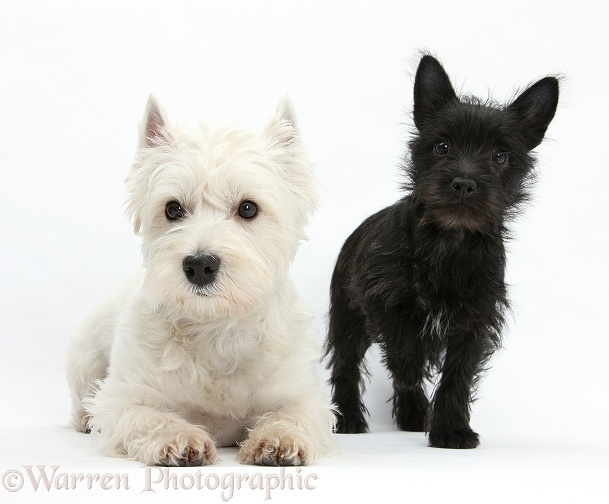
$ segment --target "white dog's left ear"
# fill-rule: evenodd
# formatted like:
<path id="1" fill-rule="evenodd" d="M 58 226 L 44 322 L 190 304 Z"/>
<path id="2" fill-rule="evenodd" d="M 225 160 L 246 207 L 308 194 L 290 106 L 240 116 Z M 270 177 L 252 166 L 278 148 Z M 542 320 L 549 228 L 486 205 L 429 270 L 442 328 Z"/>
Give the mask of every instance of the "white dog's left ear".
<path id="1" fill-rule="evenodd" d="M 272 142 L 272 145 L 287 148 L 299 143 L 299 132 L 294 108 L 287 94 L 280 100 L 277 106 L 276 113 L 267 126 L 264 132 L 264 137 Z"/>
<path id="2" fill-rule="evenodd" d="M 157 146 L 161 142 L 168 142 L 168 133 L 166 129 L 167 121 L 166 113 L 160 105 L 154 96 L 150 95 L 146 105 L 146 109 L 139 128 L 139 147 L 141 148 Z"/>
<path id="3" fill-rule="evenodd" d="M 298 211 L 301 215 L 301 221 L 300 225 L 304 226 L 310 214 L 316 209 L 318 197 L 318 184 L 307 155 L 303 148 L 300 137 L 300 133 L 293 104 L 286 94 L 279 102 L 275 114 L 264 131 L 263 138 L 268 146 L 269 154 L 283 170 L 283 176 L 294 197 L 292 201 L 297 202 Z"/>

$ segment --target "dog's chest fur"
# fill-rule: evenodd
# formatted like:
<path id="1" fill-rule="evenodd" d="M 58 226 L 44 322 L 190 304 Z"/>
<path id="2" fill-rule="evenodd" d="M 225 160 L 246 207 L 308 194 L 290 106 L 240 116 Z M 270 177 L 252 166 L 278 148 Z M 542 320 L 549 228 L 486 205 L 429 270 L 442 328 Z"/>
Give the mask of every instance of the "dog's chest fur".
<path id="1" fill-rule="evenodd" d="M 164 346 L 159 362 L 161 369 L 174 375 L 181 387 L 185 402 L 199 407 L 209 413 L 243 419 L 251 408 L 256 385 L 260 378 L 253 371 L 252 361 L 260 362 L 260 334 L 249 328 L 236 325 L 228 327 L 208 327 L 203 330 L 198 326 L 185 321 L 178 321 L 168 327 L 170 337 Z"/>
<path id="2" fill-rule="evenodd" d="M 168 340 L 164 346 L 163 354 L 160 361 L 161 368 L 167 370 L 178 370 L 186 377 L 190 374 L 194 377 L 204 371 L 206 376 L 219 378 L 223 376 L 233 374 L 243 365 L 243 361 L 253 352 L 260 336 L 253 329 L 236 324 L 228 326 L 205 325 L 197 324 L 187 320 L 179 320 L 167 325 Z"/>
<path id="3" fill-rule="evenodd" d="M 191 418 L 204 415 L 214 418 L 228 418 L 242 420 L 256 413 L 257 408 L 264 406 L 257 395 L 265 380 L 278 366 L 281 359 L 281 351 L 277 356 L 267 348 L 268 343 L 263 335 L 264 324 L 260 323 L 256 326 L 251 320 L 238 321 L 194 322 L 187 319 L 172 320 L 164 318 L 162 313 L 152 314 L 142 307 L 142 316 L 128 322 L 137 324 L 147 339 L 134 346 L 129 338 L 119 341 L 114 353 L 114 366 L 124 369 L 136 367 L 146 370 L 142 378 L 172 403 L 175 410 Z"/>
<path id="4" fill-rule="evenodd" d="M 507 305 L 504 281 L 505 253 L 502 235 L 492 236 L 466 231 L 448 231 L 420 221 L 420 213 L 408 198 L 373 215 L 354 234 L 352 244 L 347 246 L 346 258 L 354 254 L 349 285 L 352 302 L 362 307 L 373 325 L 383 325 L 375 322 L 391 315 L 392 310 L 387 307 L 399 307 L 398 313 L 412 324 L 420 337 L 439 339 L 444 343 L 453 333 L 462 333 L 482 319 L 496 321 L 497 327 L 488 327 L 490 331 L 497 332 L 502 321 L 501 312 Z M 372 235 L 372 241 L 360 240 L 358 234 Z"/>
<path id="5" fill-rule="evenodd" d="M 425 230 L 421 236 L 415 236 L 410 248 L 414 249 L 413 259 L 405 278 L 412 277 L 411 287 L 414 299 L 413 312 L 416 318 L 423 321 L 422 333 L 443 339 L 453 332 L 466 332 L 475 319 L 494 319 L 498 315 L 499 305 L 505 302 L 505 287 L 503 282 L 502 243 L 493 238 L 472 235 L 471 233 L 448 233 Z"/>

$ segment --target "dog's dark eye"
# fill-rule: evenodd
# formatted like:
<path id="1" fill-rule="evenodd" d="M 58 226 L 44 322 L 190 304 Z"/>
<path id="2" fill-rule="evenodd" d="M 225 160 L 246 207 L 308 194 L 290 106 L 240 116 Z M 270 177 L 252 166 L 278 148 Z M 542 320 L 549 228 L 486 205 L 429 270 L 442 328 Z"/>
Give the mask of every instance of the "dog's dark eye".
<path id="1" fill-rule="evenodd" d="M 166 204 L 165 212 L 167 220 L 174 221 L 178 220 L 184 216 L 184 211 L 179 202 L 175 201 L 171 201 Z"/>
<path id="2" fill-rule="evenodd" d="M 256 216 L 258 212 L 258 208 L 256 204 L 251 201 L 247 200 L 241 203 L 238 209 L 238 213 L 241 218 L 250 220 Z"/>
<path id="3" fill-rule="evenodd" d="M 508 162 L 508 157 L 507 153 L 499 152 L 494 152 L 491 158 L 493 162 L 497 165 L 504 165 Z"/>
<path id="4" fill-rule="evenodd" d="M 439 142 L 441 143 L 436 144 L 435 149 L 434 147 L 435 152 L 439 155 L 447 155 L 450 150 L 450 148 L 448 144 L 444 142 Z"/>

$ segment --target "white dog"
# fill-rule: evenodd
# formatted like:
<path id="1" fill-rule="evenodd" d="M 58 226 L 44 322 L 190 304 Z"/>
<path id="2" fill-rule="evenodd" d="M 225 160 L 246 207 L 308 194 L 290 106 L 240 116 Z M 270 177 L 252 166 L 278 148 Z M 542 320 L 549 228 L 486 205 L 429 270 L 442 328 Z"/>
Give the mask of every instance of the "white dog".
<path id="1" fill-rule="evenodd" d="M 140 131 L 139 149 L 127 180 L 129 213 L 142 240 L 143 270 L 95 312 L 71 346 L 68 359 L 68 379 L 72 390 L 74 426 L 81 431 L 98 433 L 101 446 L 108 455 L 129 457 L 150 465 L 208 465 L 217 460 L 216 446 L 240 445 L 240 462 L 269 465 L 305 465 L 333 451 L 334 412 L 317 375 L 320 355 L 311 326 L 312 317 L 299 302 L 286 274 L 310 216 L 316 206 L 316 182 L 299 137 L 291 104 L 285 97 L 261 137 L 230 128 L 213 132 L 202 126 L 195 135 L 169 124 L 161 107 L 150 97 Z"/>

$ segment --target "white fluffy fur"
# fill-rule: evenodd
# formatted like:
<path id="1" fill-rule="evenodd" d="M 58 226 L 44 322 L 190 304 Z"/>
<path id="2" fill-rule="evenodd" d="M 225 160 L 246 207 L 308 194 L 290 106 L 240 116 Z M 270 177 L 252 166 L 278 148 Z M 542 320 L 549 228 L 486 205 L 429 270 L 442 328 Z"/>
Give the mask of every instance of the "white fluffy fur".
<path id="1" fill-rule="evenodd" d="M 151 465 L 185 465 L 213 463 L 217 459 L 216 446 L 240 445 L 239 458 L 243 463 L 305 465 L 334 450 L 333 415 L 317 375 L 319 355 L 310 315 L 299 302 L 286 273 L 316 202 L 316 182 L 299 138 L 292 107 L 287 97 L 280 102 L 275 115 L 260 137 L 233 129 L 211 131 L 204 127 L 194 135 L 168 123 L 162 108 L 150 97 L 140 131 L 139 149 L 127 181 L 129 214 L 142 238 L 143 268 L 93 314 L 71 346 L 68 361 L 68 379 L 73 393 L 73 419 L 76 430 L 95 432 L 106 454 L 132 458 Z M 195 287 L 186 280 L 182 264 L 184 257 L 200 253 L 212 254 L 222 260 L 217 280 L 207 287 Z M 180 202 L 187 214 L 181 221 L 169 222 L 165 215 L 165 205 L 172 200 Z M 256 202 L 260 212 L 252 221 L 239 218 L 237 208 L 244 199 Z"/>

